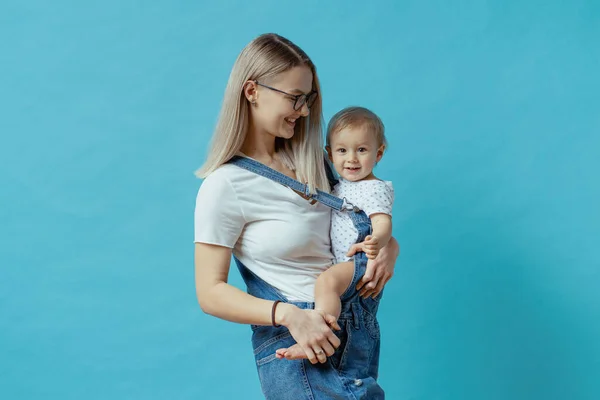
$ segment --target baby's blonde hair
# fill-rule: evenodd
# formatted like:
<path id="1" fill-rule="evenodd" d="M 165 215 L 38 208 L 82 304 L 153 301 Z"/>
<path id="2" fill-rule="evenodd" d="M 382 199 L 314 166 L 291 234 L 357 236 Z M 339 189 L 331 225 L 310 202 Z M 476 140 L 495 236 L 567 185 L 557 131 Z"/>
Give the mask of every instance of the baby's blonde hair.
<path id="1" fill-rule="evenodd" d="M 387 147 L 387 140 L 385 136 L 385 131 L 384 124 L 378 116 L 367 108 L 354 106 L 345 108 L 334 115 L 330 121 L 327 128 L 326 145 L 331 146 L 331 137 L 336 133 L 348 127 L 357 128 L 366 126 L 369 132 L 373 134 L 378 142 L 378 146 L 383 145 Z"/>
<path id="2" fill-rule="evenodd" d="M 319 95 L 310 110 L 310 115 L 305 118 L 300 118 L 296 124 L 294 136 L 288 140 L 276 137 L 275 148 L 288 168 L 295 170 L 297 179 L 309 185 L 312 193 L 317 188 L 324 191 L 330 191 L 324 165 L 322 129 L 323 124 L 320 85 L 314 64 L 304 51 L 287 39 L 274 33 L 258 36 L 242 50 L 235 62 L 228 81 L 220 114 L 205 163 L 196 173 L 197 177 L 204 178 L 231 159 L 241 149 L 247 134 L 249 123 L 250 105 L 243 93 L 244 84 L 250 80 L 267 82 L 277 75 L 298 66 L 308 66 L 313 73 L 313 88 Z"/>

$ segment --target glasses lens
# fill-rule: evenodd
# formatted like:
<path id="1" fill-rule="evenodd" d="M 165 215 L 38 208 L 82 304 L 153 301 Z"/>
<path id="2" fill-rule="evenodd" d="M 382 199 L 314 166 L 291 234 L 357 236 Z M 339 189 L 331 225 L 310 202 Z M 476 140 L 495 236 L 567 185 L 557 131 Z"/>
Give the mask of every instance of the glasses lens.
<path id="1" fill-rule="evenodd" d="M 317 93 L 316 91 L 309 94 L 307 99 L 306 100 L 306 101 L 308 108 L 311 108 L 318 96 L 318 91 Z"/>
<path id="2" fill-rule="evenodd" d="M 306 101 L 306 95 L 302 95 L 296 99 L 296 101 L 294 105 L 294 110 L 296 110 L 296 111 L 302 108 Z"/>
<path id="3" fill-rule="evenodd" d="M 315 92 L 308 93 L 310 94 L 300 96 L 296 101 L 295 106 L 294 104 L 294 109 L 297 110 L 301 109 L 306 102 L 308 108 L 310 109 L 314 103 L 319 93 Z"/>

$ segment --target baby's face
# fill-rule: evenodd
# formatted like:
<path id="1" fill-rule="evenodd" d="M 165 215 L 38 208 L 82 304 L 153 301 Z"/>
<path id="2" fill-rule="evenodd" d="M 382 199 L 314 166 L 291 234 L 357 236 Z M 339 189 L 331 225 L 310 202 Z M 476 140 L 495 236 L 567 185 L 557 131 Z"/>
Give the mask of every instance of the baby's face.
<path id="1" fill-rule="evenodd" d="M 381 158 L 383 154 L 384 146 L 379 144 L 373 134 L 369 132 L 366 126 L 360 126 L 358 127 L 347 127 L 333 134 L 330 140 L 330 147 L 327 149 L 330 159 L 333 163 L 336 170 L 341 177 L 349 181 L 358 181 L 367 178 L 373 178 L 372 171 L 375 165 Z"/>

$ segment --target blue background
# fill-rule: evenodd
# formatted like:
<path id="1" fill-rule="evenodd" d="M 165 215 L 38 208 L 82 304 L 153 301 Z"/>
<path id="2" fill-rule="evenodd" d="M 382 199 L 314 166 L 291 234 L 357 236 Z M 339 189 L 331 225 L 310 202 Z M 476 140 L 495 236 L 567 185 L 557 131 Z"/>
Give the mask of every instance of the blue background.
<path id="1" fill-rule="evenodd" d="M 376 173 L 395 182 L 394 234 L 403 246 L 394 279 L 389 284 L 381 309 L 382 343 L 381 382 L 391 399 L 600 399 L 600 206 L 600 111 L 600 4 L 596 1 L 445 1 L 219 2 L 106 0 L 101 2 L 4 0 L 0 6 L 0 182 L 0 398 L 13 399 L 261 399 L 249 338 L 250 328 L 203 315 L 196 303 L 193 274 L 193 206 L 200 182 L 191 174 L 203 161 L 231 67 L 240 50 L 259 33 L 278 32 L 299 44 L 316 63 L 322 84 L 325 119 L 347 105 L 364 105 L 379 113 L 385 123 L 390 146 Z M 241 286 L 236 270 L 231 281 Z"/>

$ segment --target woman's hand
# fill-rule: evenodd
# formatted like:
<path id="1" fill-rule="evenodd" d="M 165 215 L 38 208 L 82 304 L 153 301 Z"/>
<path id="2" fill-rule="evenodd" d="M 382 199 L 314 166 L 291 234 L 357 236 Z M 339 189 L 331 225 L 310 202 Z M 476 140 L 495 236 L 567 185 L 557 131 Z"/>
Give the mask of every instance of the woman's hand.
<path id="1" fill-rule="evenodd" d="M 335 349 L 340 346 L 340 340 L 332 331 L 330 327 L 337 330 L 341 329 L 338 324 L 335 317 L 326 313 L 322 310 L 302 309 L 290 304 L 280 303 L 277 309 L 277 314 L 280 314 L 281 324 L 288 328 L 292 336 L 301 347 L 312 364 L 316 364 L 318 362 L 325 363 L 328 356 L 334 355 Z"/>
<path id="2" fill-rule="evenodd" d="M 381 249 L 375 259 L 368 259 L 366 272 L 363 277 L 356 286 L 356 290 L 360 290 L 360 296 L 364 298 L 371 297 L 375 297 L 380 294 L 386 284 L 392 277 L 394 273 L 394 266 L 400 250 L 398 242 L 392 237 L 386 246 Z M 347 254 L 349 257 L 360 251 L 364 248 L 364 243 L 358 243 L 352 246 Z"/>

